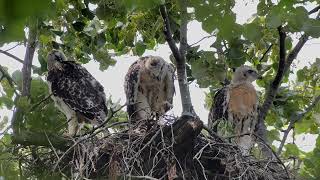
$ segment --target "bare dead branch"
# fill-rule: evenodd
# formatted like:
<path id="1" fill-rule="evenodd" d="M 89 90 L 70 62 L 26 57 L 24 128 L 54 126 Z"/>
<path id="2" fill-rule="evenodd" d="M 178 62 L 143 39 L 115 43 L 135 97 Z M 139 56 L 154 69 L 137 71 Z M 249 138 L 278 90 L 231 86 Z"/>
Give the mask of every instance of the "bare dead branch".
<path id="1" fill-rule="evenodd" d="M 295 123 L 296 123 L 302 120 L 305 116 L 307 114 L 318 104 L 320 100 L 320 96 L 317 96 L 314 100 L 304 111 L 304 112 L 297 115 L 298 114 L 294 114 L 290 117 L 290 121 L 289 124 L 287 128 L 284 132 L 283 137 L 280 144 L 278 149 L 277 151 L 277 155 L 280 155 L 284 146 L 286 140 L 290 131 L 294 128 Z"/>

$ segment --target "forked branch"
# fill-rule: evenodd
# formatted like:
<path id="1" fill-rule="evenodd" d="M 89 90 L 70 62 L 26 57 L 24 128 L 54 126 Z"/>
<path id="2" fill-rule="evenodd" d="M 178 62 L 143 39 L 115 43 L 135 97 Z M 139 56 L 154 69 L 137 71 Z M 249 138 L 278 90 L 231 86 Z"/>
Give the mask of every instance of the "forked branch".
<path id="1" fill-rule="evenodd" d="M 188 48 L 187 39 L 187 25 L 188 21 L 187 16 L 187 11 L 186 2 L 183 1 L 185 0 L 180 0 L 179 3 L 180 3 L 181 11 L 180 15 L 181 19 L 180 32 L 180 48 L 177 47 L 173 38 L 170 25 L 170 22 L 167 10 L 165 5 L 161 5 L 160 8 L 160 12 L 162 17 L 164 21 L 164 34 L 170 48 L 176 61 L 177 73 L 181 98 L 182 103 L 183 115 L 187 115 L 194 116 L 195 114 L 194 110 L 192 105 L 191 98 L 187 81 L 186 68 L 186 57 L 185 57 L 187 46 Z"/>
<path id="2" fill-rule="evenodd" d="M 262 106 L 259 112 L 257 129 L 257 133 L 263 140 L 267 142 L 266 133 L 266 126 L 264 122 L 264 121 L 276 95 L 279 87 L 281 84 L 284 75 L 289 71 L 290 67 L 294 60 L 297 56 L 302 48 L 304 46 L 308 39 L 308 35 L 304 34 L 300 37 L 298 42 L 295 46 L 290 52 L 286 58 L 285 52 L 286 52 L 284 39 L 285 41 L 285 36 L 282 28 L 280 27 L 278 28 L 279 34 L 280 56 L 279 64 L 276 76 L 272 82 L 267 92 L 266 93 L 266 97 Z M 318 11 L 320 8 L 316 7 L 315 9 L 310 11 L 309 14 L 311 14 Z M 263 152 L 267 157 L 271 157 L 271 154 L 262 150 Z M 320 13 L 319 13 L 316 18 L 316 19 L 320 19 L 319 18 Z"/>

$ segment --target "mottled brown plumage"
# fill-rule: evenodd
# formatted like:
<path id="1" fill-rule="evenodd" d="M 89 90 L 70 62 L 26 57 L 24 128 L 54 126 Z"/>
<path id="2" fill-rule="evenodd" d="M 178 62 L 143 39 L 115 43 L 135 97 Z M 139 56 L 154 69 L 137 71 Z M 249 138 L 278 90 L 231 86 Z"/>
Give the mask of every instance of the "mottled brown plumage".
<path id="1" fill-rule="evenodd" d="M 214 98 L 212 107 L 211 107 L 208 120 L 209 128 L 217 132 L 217 127 L 220 120 L 225 120 L 231 123 L 234 129 L 234 133 L 237 137 L 235 141 L 241 149 L 244 155 L 248 155 L 254 143 L 255 138 L 251 135 L 254 131 L 257 121 L 257 115 L 258 100 L 257 93 L 252 83 L 254 81 L 259 77 L 256 71 L 250 67 L 243 65 L 236 69 L 233 76 L 231 83 L 217 92 Z M 250 134 L 248 135 L 242 135 L 244 134 Z"/>
<path id="2" fill-rule="evenodd" d="M 160 57 L 154 56 L 146 56 L 148 57 L 143 57 L 138 60 L 131 65 L 126 75 L 125 80 L 125 90 L 127 101 L 127 111 L 132 124 L 140 120 L 145 120 L 163 115 L 172 108 L 173 96 L 175 91 L 174 86 L 174 69 L 172 65 L 168 63 Z"/>
<path id="3" fill-rule="evenodd" d="M 65 114 L 68 120 L 68 125 L 69 135 L 73 136 L 80 133 L 81 125 L 84 121 L 95 124 L 99 124 L 106 119 L 108 111 L 106 105 L 106 99 L 103 86 L 82 66 L 72 61 L 68 61 L 63 53 L 57 50 L 53 50 L 48 55 L 48 75 L 47 80 L 50 92 L 53 93 L 51 97 L 54 101 L 59 110 Z"/>

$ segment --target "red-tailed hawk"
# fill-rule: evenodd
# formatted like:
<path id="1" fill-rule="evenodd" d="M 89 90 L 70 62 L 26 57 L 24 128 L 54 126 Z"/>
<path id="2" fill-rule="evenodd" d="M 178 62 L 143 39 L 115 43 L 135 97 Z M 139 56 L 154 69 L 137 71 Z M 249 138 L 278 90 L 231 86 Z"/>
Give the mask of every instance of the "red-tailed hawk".
<path id="1" fill-rule="evenodd" d="M 174 70 L 173 66 L 160 57 L 154 56 L 146 56 L 148 57 L 143 57 L 133 63 L 130 67 L 125 77 L 125 82 L 124 87 L 127 100 L 127 110 L 131 123 L 134 123 L 140 120 L 145 120 L 149 119 L 163 115 L 172 108 L 173 96 L 175 91 L 174 84 Z"/>
<path id="2" fill-rule="evenodd" d="M 237 136 L 235 141 L 242 151 L 243 155 L 248 155 L 250 151 L 254 144 L 254 138 L 252 134 L 254 132 L 257 121 L 257 114 L 258 100 L 257 93 L 252 83 L 254 81 L 260 77 L 256 71 L 250 67 L 244 65 L 237 68 L 233 75 L 231 83 L 218 91 L 215 95 L 208 119 L 209 128 L 216 132 L 220 132 L 218 127 L 220 122 L 228 122 L 232 125 L 233 133 Z M 242 135 L 244 134 L 251 134 L 249 135 Z"/>
<path id="3" fill-rule="evenodd" d="M 59 110 L 63 112 L 66 116 L 68 121 L 68 131 L 71 136 L 78 134 L 81 128 L 80 125 L 84 122 L 89 122 L 94 124 L 98 124 L 102 122 L 106 119 L 108 111 L 106 105 L 106 100 L 103 86 L 82 66 L 72 61 L 68 61 L 63 53 L 57 50 L 53 50 L 48 55 L 47 67 L 48 69 L 48 75 L 47 80 L 52 96 L 51 96 Z"/>

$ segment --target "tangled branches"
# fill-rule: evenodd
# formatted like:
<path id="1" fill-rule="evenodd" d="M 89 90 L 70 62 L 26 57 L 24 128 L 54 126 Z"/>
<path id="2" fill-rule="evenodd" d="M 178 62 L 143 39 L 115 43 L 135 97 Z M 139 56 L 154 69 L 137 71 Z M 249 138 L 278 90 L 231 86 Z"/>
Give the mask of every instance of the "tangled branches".
<path id="1" fill-rule="evenodd" d="M 171 125 L 160 125 L 153 121 L 143 121 L 130 128 L 107 135 L 97 134 L 97 136 L 85 135 L 76 139 L 70 144 L 68 149 L 58 150 L 53 147 L 54 153 L 51 153 L 48 166 L 57 173 L 63 174 L 73 179 L 98 178 L 118 179 L 120 177 L 123 179 L 197 179 L 205 180 L 214 179 L 258 179 L 266 180 L 283 179 L 289 179 L 286 170 L 278 160 L 259 160 L 252 156 L 244 157 L 237 146 L 213 134 L 210 135 L 205 132 L 200 133 L 204 126 L 201 121 L 188 116 L 182 116 Z M 145 125 L 142 131 L 140 124 Z M 37 158 L 44 161 L 44 157 Z"/>

